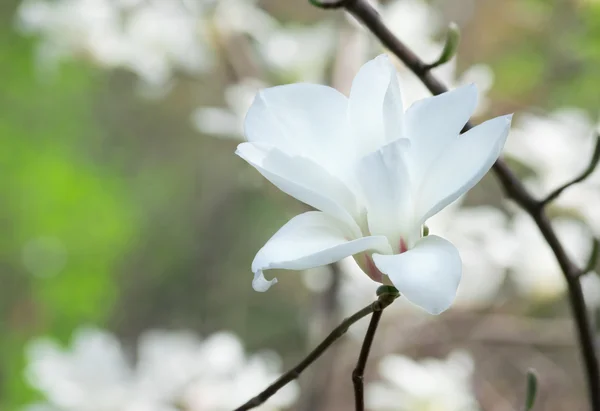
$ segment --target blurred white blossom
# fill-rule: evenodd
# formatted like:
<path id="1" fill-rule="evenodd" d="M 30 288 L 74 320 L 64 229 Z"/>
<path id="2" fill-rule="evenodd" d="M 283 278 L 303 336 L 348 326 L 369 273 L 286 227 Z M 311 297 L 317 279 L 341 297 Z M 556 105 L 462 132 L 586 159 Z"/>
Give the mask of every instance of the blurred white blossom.
<path id="1" fill-rule="evenodd" d="M 326 70 L 334 52 L 336 29 L 333 24 L 327 22 L 308 26 L 282 25 L 271 33 L 260 45 L 259 51 L 268 65 L 279 77 L 283 77 L 288 81 L 304 81 L 321 83 L 325 81 Z"/>
<path id="2" fill-rule="evenodd" d="M 243 122 L 245 114 L 250 107 L 256 93 L 268 85 L 257 79 L 245 79 L 237 83 L 227 86 L 224 92 L 224 96 L 227 107 L 200 107 L 196 109 L 192 115 L 192 122 L 199 131 L 204 133 L 223 138 L 231 138 L 239 141 L 243 136 Z"/>
<path id="3" fill-rule="evenodd" d="M 275 380 L 279 375 L 281 364 L 277 356 L 271 353 L 264 353 L 247 357 L 238 338 L 227 332 L 216 333 L 202 341 L 190 333 L 155 331 L 149 332 L 140 338 L 136 365 L 129 362 L 123 349 L 116 337 L 104 331 L 93 329 L 81 329 L 75 334 L 70 349 L 63 349 L 50 339 L 38 339 L 29 344 L 27 351 L 28 363 L 26 373 L 29 383 L 44 394 L 48 404 L 37 404 L 30 406 L 27 410 L 55 409 L 65 411 L 213 411 L 233 409 L 251 398 Z M 284 388 L 258 410 L 277 410 L 288 407 L 295 401 L 298 391 L 297 385 L 291 384 Z"/>
<path id="4" fill-rule="evenodd" d="M 576 109 L 560 109 L 548 115 L 523 114 L 516 121 L 517 127 L 514 132 L 514 138 L 507 142 L 506 153 L 534 170 L 535 175 L 526 179 L 534 189 L 535 187 L 531 180 L 537 181 L 540 189 L 546 190 L 555 187 L 569 180 L 584 169 L 593 149 L 594 139 L 594 126 L 585 113 Z M 600 177 L 595 179 L 600 181 Z"/>
<path id="5" fill-rule="evenodd" d="M 524 179 L 527 187 L 541 197 L 580 174 L 587 166 L 592 155 L 599 127 L 582 111 L 575 109 L 562 109 L 545 116 L 527 114 L 517 119 L 517 126 L 512 139 L 506 144 L 506 152 L 532 170 L 533 174 Z M 596 170 L 588 178 L 564 191 L 551 205 L 582 218 L 588 224 L 595 235 L 600 235 L 600 201 L 600 171 Z"/>
<path id="6" fill-rule="evenodd" d="M 237 33 L 241 33 L 249 35 L 259 41 L 265 41 L 277 27 L 277 21 L 269 14 L 257 5 L 257 0 L 202 0 L 214 4 L 215 8 L 213 13 L 212 22 L 221 36 L 227 37 Z"/>
<path id="7" fill-rule="evenodd" d="M 162 86 L 169 81 L 174 71 L 201 72 L 211 67 L 213 58 L 210 43 L 210 33 L 204 21 L 204 14 L 208 8 L 205 2 L 190 2 L 171 0 L 150 0 L 146 1 L 126 0 L 25 0 L 18 9 L 17 26 L 24 32 L 40 36 L 38 54 L 44 64 L 52 66 L 66 58 L 79 56 L 86 58 L 105 68 L 126 68 L 139 75 L 144 82 L 152 86 Z"/>
<path id="8" fill-rule="evenodd" d="M 426 358 L 420 361 L 416 361 L 408 357 L 397 355 L 391 355 L 383 358 L 379 365 L 379 373 L 384 381 L 368 384 L 366 391 L 366 400 L 368 408 L 378 411 L 474 411 L 480 409 L 474 397 L 472 385 L 472 376 L 474 369 L 474 362 L 470 355 L 464 352 L 457 351 L 452 353 L 445 359 Z"/>
<path id="9" fill-rule="evenodd" d="M 516 249 L 518 245 L 514 234 L 509 224 L 508 216 L 499 209 L 491 206 L 466 207 L 457 202 L 448 209 L 428 221 L 428 225 L 432 233 L 438 233 L 456 244 L 460 252 L 463 263 L 463 279 L 459 288 L 456 303 L 460 307 L 469 308 L 484 307 L 492 304 L 497 293 L 505 279 L 506 270 L 514 264 Z"/>
<path id="10" fill-rule="evenodd" d="M 523 295 L 529 298 L 540 300 L 559 298 L 566 290 L 566 283 L 555 256 L 530 216 L 519 210 L 515 216 L 512 223 L 517 244 L 514 264 L 511 269 L 511 279 Z M 583 267 L 591 252 L 592 240 L 589 230 L 583 222 L 567 218 L 555 218 L 552 223 L 558 237 L 569 255 L 578 266 Z M 582 277 L 583 289 L 588 305 L 597 306 L 600 302 L 600 279 L 593 273 Z"/>

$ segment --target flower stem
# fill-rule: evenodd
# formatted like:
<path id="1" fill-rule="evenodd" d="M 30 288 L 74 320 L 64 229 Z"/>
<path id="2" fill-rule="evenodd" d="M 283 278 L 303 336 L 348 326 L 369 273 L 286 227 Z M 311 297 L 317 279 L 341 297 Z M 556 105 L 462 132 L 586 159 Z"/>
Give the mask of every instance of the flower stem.
<path id="1" fill-rule="evenodd" d="M 363 383 L 364 379 L 364 372 L 374 337 L 383 311 L 377 311 L 372 314 L 370 323 L 364 339 L 356 367 L 353 371 L 352 378 L 354 388 L 355 402 L 355 411 L 364 411 L 364 387 Z"/>

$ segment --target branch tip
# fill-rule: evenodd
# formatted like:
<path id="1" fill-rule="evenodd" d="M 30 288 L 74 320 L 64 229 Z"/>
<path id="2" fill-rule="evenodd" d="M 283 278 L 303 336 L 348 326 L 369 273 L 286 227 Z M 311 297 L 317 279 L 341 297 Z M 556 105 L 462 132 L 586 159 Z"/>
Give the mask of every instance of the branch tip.
<path id="1" fill-rule="evenodd" d="M 527 384 L 524 411 L 531 411 L 533 408 L 537 394 L 538 383 L 538 379 L 536 374 L 533 369 L 529 369 L 527 373 Z"/>
<path id="2" fill-rule="evenodd" d="M 583 275 L 593 271 L 597 268 L 596 267 L 600 253 L 600 241 L 598 238 L 594 238 L 593 240 L 591 252 L 585 267 L 581 272 L 581 275 Z"/>
<path id="3" fill-rule="evenodd" d="M 309 3 L 314 6 L 321 9 L 335 9 L 344 8 L 348 2 L 350 0 L 339 0 L 327 2 L 322 2 L 318 0 L 309 0 Z"/>
<path id="4" fill-rule="evenodd" d="M 459 43 L 460 43 L 460 28 L 456 23 L 452 22 L 448 26 L 448 30 L 444 47 L 439 57 L 435 62 L 428 64 L 424 65 L 423 70 L 428 71 L 434 68 L 446 63 L 452 59 L 456 55 Z"/>

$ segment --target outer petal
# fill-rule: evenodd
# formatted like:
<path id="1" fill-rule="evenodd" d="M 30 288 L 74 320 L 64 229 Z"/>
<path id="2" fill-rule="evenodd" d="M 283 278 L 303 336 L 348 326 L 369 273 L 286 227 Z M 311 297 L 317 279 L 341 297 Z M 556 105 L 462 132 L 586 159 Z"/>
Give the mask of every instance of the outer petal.
<path id="1" fill-rule="evenodd" d="M 266 291 L 272 284 L 276 283 L 276 279 L 268 281 L 264 278 L 263 271 L 267 269 L 279 269 L 302 270 L 336 262 L 346 257 L 368 250 L 374 250 L 384 253 L 391 252 L 387 238 L 380 236 L 376 236 L 353 239 L 351 230 L 340 221 L 321 212 L 312 211 L 297 216 L 292 219 L 277 232 L 257 254 L 252 264 L 252 269 L 254 273 L 253 288 L 257 291 Z"/>
<path id="2" fill-rule="evenodd" d="M 440 237 L 430 235 L 419 240 L 415 247 L 402 254 L 390 255 L 373 254 L 373 259 L 378 269 L 388 276 L 394 285 L 408 300 L 424 309 L 431 314 L 438 314 L 450 307 L 456 295 L 462 272 L 462 263 L 457 249 L 448 241 Z"/>
<path id="3" fill-rule="evenodd" d="M 435 214 L 469 190 L 484 176 L 499 157 L 509 132 L 512 115 L 508 115 L 489 120 L 461 135 L 450 144 L 446 148 L 436 159 L 421 182 L 419 194 L 417 201 L 417 209 L 423 210 L 422 222 Z"/>
<path id="4" fill-rule="evenodd" d="M 436 157 L 458 136 L 476 108 L 478 96 L 476 84 L 471 84 L 454 89 L 442 94 L 417 101 L 407 110 L 405 117 L 405 125 L 406 137 L 410 139 L 412 144 L 411 155 L 413 173 L 415 178 L 420 179 L 431 166 Z"/>
<path id="5" fill-rule="evenodd" d="M 402 137 L 403 104 L 396 70 L 387 55 L 381 55 L 368 62 L 360 69 L 353 82 L 348 105 L 348 117 L 359 153 L 366 154 L 375 150 L 387 143 Z"/>
<path id="6" fill-rule="evenodd" d="M 411 143 L 406 139 L 399 139 L 364 157 L 359 162 L 356 172 L 359 184 L 366 203 L 368 224 L 370 233 L 377 235 L 384 235 L 388 237 L 395 252 L 399 252 L 401 237 L 409 235 L 411 231 L 419 228 L 419 224 L 414 218 L 408 171 L 405 162 L 405 153 Z M 403 240 L 410 242 L 408 237 Z"/>
<path id="7" fill-rule="evenodd" d="M 254 100 L 246 116 L 244 128 L 248 141 L 257 143 L 267 143 L 287 153 L 314 159 L 326 167 L 335 167 L 337 161 L 347 161 L 349 155 L 354 149 L 348 144 L 347 121 L 347 97 L 330 87 L 305 83 L 300 83 L 274 87 L 260 91 Z"/>
<path id="8" fill-rule="evenodd" d="M 253 166 L 266 178 L 285 193 L 317 209 L 344 220 L 348 225 L 354 225 L 354 236 L 359 235 L 360 231 L 354 222 L 353 217 L 359 213 L 358 207 L 354 194 L 344 183 L 317 163 L 308 158 L 288 155 L 276 148 L 263 144 L 243 143 L 238 146 L 236 153 Z"/>

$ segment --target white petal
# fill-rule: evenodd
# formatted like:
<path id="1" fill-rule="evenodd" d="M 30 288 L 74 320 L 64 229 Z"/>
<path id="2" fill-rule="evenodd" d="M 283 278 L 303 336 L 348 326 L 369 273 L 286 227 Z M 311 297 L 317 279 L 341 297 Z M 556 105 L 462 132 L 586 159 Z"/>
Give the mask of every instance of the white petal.
<path id="1" fill-rule="evenodd" d="M 403 108 L 397 73 L 394 66 L 386 55 L 381 55 L 368 62 L 360 69 L 353 82 L 348 105 L 348 117 L 359 153 L 366 154 L 375 150 L 387 143 L 402 137 L 402 130 Z"/>
<path id="2" fill-rule="evenodd" d="M 312 211 L 304 213 L 293 218 L 274 235 L 257 254 L 252 264 L 252 270 L 255 274 L 253 286 L 256 291 L 266 291 L 276 280 L 267 281 L 263 275 L 263 271 L 269 269 L 279 269 L 302 270 L 332 263 L 352 255 L 368 250 L 374 250 L 384 253 L 391 253 L 387 238 L 380 236 L 374 236 L 355 239 L 351 229 L 342 222 L 321 212 Z"/>
<path id="3" fill-rule="evenodd" d="M 347 97 L 334 89 L 326 86 L 304 83 L 273 87 L 260 91 L 254 100 L 246 116 L 244 128 L 247 139 L 251 142 L 267 143 L 287 153 L 314 159 L 326 167 L 335 167 L 334 161 L 348 161 L 348 154 L 355 150 L 348 141 L 347 122 Z"/>
<path id="4" fill-rule="evenodd" d="M 384 235 L 388 237 L 395 252 L 399 252 L 401 236 L 407 237 L 411 231 L 420 227 L 419 223 L 413 225 L 414 220 L 409 176 L 405 163 L 405 153 L 411 143 L 406 139 L 399 139 L 364 157 L 359 162 L 356 173 L 366 203 L 368 224 L 370 233 L 374 235 Z M 409 237 L 403 239 L 409 242 Z"/>
<path id="5" fill-rule="evenodd" d="M 462 263 L 457 249 L 448 241 L 440 237 L 430 235 L 419 240 L 413 248 L 402 254 L 390 255 L 373 254 L 373 260 L 378 269 L 388 276 L 396 288 L 410 301 L 432 314 L 438 314 L 450 307 L 456 295 L 462 272 Z"/>
<path id="6" fill-rule="evenodd" d="M 431 167 L 433 162 L 440 153 L 444 151 L 447 145 L 458 136 L 476 108 L 478 95 L 476 84 L 469 84 L 442 94 L 417 101 L 408 109 L 405 115 L 405 125 L 406 137 L 410 139 L 412 144 L 411 163 L 415 177 L 420 178 Z"/>
<path id="7" fill-rule="evenodd" d="M 291 156 L 274 147 L 263 144 L 243 143 L 238 146 L 236 153 L 254 167 L 266 178 L 285 193 L 317 209 L 338 217 L 350 224 L 355 224 L 352 217 L 359 214 L 358 206 L 354 195 L 343 182 L 312 160 L 298 156 Z"/>
<path id="8" fill-rule="evenodd" d="M 472 188 L 489 170 L 500 155 L 509 132 L 512 115 L 508 115 L 489 120 L 461 135 L 450 144 L 446 148 L 436 159 L 424 177 L 421 183 L 420 192 L 417 202 L 417 208 L 423 212 L 422 222 L 435 214 Z"/>

